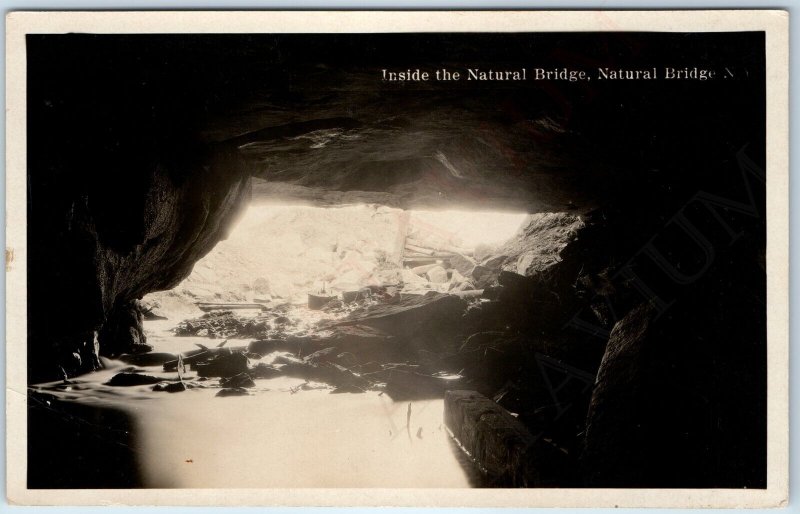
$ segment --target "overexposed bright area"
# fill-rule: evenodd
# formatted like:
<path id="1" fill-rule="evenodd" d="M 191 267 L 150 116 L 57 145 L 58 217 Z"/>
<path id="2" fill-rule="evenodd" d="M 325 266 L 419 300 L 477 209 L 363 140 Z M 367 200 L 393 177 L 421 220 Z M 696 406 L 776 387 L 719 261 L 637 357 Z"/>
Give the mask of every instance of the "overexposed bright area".
<path id="1" fill-rule="evenodd" d="M 216 300 L 237 302 L 281 299 L 293 303 L 305 302 L 308 293 L 324 289 L 334 293 L 374 285 L 402 282 L 403 270 L 421 262 L 430 262 L 443 252 L 455 250 L 469 256 L 480 245 L 498 246 L 514 235 L 526 217 L 526 213 L 463 211 L 407 211 L 383 206 L 363 204 L 328 208 L 292 205 L 250 205 L 234 227 L 229 236 L 196 264 L 191 275 L 174 290 L 172 297 L 181 296 L 186 302 Z M 420 242 L 431 248 L 442 248 L 425 255 L 407 251 L 403 260 L 404 244 Z M 419 255 L 420 261 L 409 261 L 409 255 Z M 433 288 L 446 286 L 431 284 Z M 162 297 L 162 303 L 171 301 Z"/>
<path id="2" fill-rule="evenodd" d="M 419 225 L 428 225 L 431 229 L 450 233 L 462 241 L 462 246 L 473 248 L 481 244 L 494 245 L 502 244 L 514 235 L 528 215 L 521 213 L 470 211 L 453 210 L 437 211 L 414 210 L 410 211 L 412 223 L 416 221 Z"/>

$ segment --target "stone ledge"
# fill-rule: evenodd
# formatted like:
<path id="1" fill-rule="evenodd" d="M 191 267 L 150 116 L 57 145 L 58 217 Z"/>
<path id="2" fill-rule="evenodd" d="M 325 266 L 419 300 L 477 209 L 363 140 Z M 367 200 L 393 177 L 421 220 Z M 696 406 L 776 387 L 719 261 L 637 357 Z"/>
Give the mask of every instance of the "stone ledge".
<path id="1" fill-rule="evenodd" d="M 444 413 L 445 423 L 452 436 L 469 456 L 491 480 L 493 484 L 512 487 L 535 487 L 543 484 L 539 474 L 533 467 L 535 459 L 534 451 L 538 445 L 535 437 L 511 414 L 493 401 L 474 391 L 455 390 L 445 392 Z"/>

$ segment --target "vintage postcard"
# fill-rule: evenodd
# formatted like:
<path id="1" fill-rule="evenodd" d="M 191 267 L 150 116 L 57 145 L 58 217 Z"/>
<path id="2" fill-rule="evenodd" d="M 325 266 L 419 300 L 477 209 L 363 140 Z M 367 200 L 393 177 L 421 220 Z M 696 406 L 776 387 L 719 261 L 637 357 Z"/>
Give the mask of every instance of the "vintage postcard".
<path id="1" fill-rule="evenodd" d="M 686 507 L 781 506 L 788 496 L 788 13 L 764 11 L 519 12 L 14 12 L 7 16 L 7 351 L 8 497 L 14 504 Z"/>

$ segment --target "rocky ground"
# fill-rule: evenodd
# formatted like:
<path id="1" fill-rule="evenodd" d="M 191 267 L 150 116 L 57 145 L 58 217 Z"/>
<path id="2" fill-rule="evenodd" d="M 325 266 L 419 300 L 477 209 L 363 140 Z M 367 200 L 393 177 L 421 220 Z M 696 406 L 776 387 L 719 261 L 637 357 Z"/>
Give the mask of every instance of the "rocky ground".
<path id="1" fill-rule="evenodd" d="M 364 287 L 355 297 L 336 295 L 319 309 L 311 310 L 307 305 L 276 301 L 264 303 L 258 312 L 215 310 L 177 322 L 173 332 L 178 336 L 207 337 L 211 339 L 254 339 L 245 347 L 225 347 L 206 349 L 183 355 L 183 363 L 192 368 L 201 367 L 205 376 L 242 376 L 239 380 L 266 374 L 291 373 L 321 378 L 319 366 L 324 365 L 324 378 L 335 388 L 355 380 L 362 389 L 386 387 L 396 396 L 440 395 L 445 388 L 453 388 L 457 382 L 490 395 L 511 398 L 503 367 L 512 364 L 513 346 L 520 343 L 519 338 L 510 337 L 508 321 L 516 314 L 502 305 L 519 300 L 526 278 L 559 262 L 561 250 L 574 239 L 583 225 L 580 218 L 565 214 L 531 215 L 505 245 L 479 247 L 472 256 L 459 255 L 437 263 L 391 270 L 399 280 L 392 285 Z M 188 311 L 175 310 L 174 295 L 151 296 L 142 304 L 148 318 L 179 316 Z M 259 361 L 263 355 L 285 351 L 284 362 L 274 365 L 248 366 L 248 359 Z M 168 359 L 167 367 L 176 367 L 177 359 Z M 134 362 L 136 358 L 123 355 L 123 359 Z M 192 286 L 191 282 L 180 287 L 186 289 Z M 209 348 L 219 344 L 210 340 Z"/>
<path id="2" fill-rule="evenodd" d="M 203 313 L 168 294 L 148 297 L 140 306 L 150 320 L 166 317 L 175 320 L 174 333 L 179 336 L 208 338 L 208 344 L 181 354 L 159 353 L 123 354 L 118 357 L 133 367 L 119 371 L 107 384 L 113 386 L 147 385 L 157 392 L 177 393 L 194 388 L 216 388 L 218 396 L 249 395 L 258 379 L 282 377 L 302 378 L 304 388 L 325 388 L 333 392 L 381 391 L 397 401 L 444 397 L 446 391 L 470 389 L 479 398 L 500 408 L 498 420 L 512 416 L 522 431 L 547 430 L 547 452 L 553 459 L 540 465 L 563 471 L 548 475 L 547 481 L 574 480 L 575 460 L 578 451 L 582 406 L 561 417 L 546 386 L 546 378 L 536 363 L 540 354 L 555 361 L 568 355 L 552 351 L 546 338 L 531 338 L 527 313 L 539 280 L 549 276 L 546 271 L 561 264 L 564 248 L 574 244 L 585 225 L 580 218 L 566 214 L 530 215 L 510 241 L 503 245 L 477 247 L 471 255 L 460 255 L 430 264 L 394 269 L 398 280 L 390 285 L 364 287 L 354 296 L 331 294 L 331 300 L 317 309 L 309 309 L 306 304 L 267 300 L 257 311 L 219 310 Z M 497 477 L 498 484 L 541 484 L 541 480 L 507 469 Z M 135 366 L 159 366 L 173 378 L 149 375 Z M 501 452 L 508 439 L 500 438 L 494 443 L 473 441 Z M 588 405 L 588 393 L 584 386 L 574 393 Z"/>

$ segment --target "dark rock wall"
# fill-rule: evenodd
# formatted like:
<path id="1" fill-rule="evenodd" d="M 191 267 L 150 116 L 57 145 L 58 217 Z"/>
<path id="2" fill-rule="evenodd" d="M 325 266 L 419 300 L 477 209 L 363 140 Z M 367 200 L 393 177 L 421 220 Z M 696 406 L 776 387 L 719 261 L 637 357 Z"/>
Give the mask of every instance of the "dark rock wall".
<path id="1" fill-rule="evenodd" d="M 93 344 L 108 317 L 113 323 L 100 333 L 101 353 L 117 353 L 126 346 L 119 339 L 142 342 L 144 335 L 134 326 L 117 326 L 129 310 L 132 301 L 151 291 L 172 288 L 190 273 L 193 265 L 219 241 L 250 197 L 250 175 L 233 147 L 203 144 L 196 137 L 197 106 L 205 105 L 196 90 L 179 91 L 175 82 L 164 82 L 175 70 L 151 61 L 146 64 L 100 51 L 91 45 L 90 38 L 77 36 L 64 46 L 32 35 L 28 41 L 29 60 L 28 191 L 29 294 L 28 309 L 29 376 L 32 381 L 62 376 L 59 367 L 68 373 L 91 369 L 91 359 L 74 357 Z"/>
<path id="2" fill-rule="evenodd" d="M 765 303 L 764 277 L 756 262 L 733 258 L 720 265 L 726 273 L 739 271 L 736 281 L 709 276 L 707 285 L 679 299 L 662 315 L 653 305 L 645 304 L 633 310 L 614 326 L 600 367 L 590 406 L 585 436 L 586 450 L 587 485 L 599 487 L 657 487 L 664 483 L 674 487 L 736 487 L 759 488 L 766 486 L 766 352 L 766 325 L 761 312 Z M 732 305 L 722 306 L 723 298 L 736 298 Z"/>
<path id="3" fill-rule="evenodd" d="M 600 209 L 582 217 L 584 224 L 568 237 L 557 255 L 544 255 L 526 276 L 500 270 L 493 300 L 468 313 L 466 327 L 474 333 L 466 339 L 461 352 L 448 360 L 454 369 L 464 369 L 469 385 L 515 414 L 536 434 L 549 440 L 580 462 L 580 485 L 595 487 L 764 487 L 766 478 L 766 295 L 764 170 L 741 151 L 727 164 L 732 179 L 710 193 L 701 192 L 659 225 L 646 217 L 634 218 L 615 208 Z M 525 232 L 534 239 L 570 226 L 568 217 L 562 218 L 563 225 Z M 484 264 L 503 256 L 485 256 Z M 512 246 L 525 246 L 524 238 Z"/>
<path id="4" fill-rule="evenodd" d="M 199 170 L 191 180 L 175 181 L 158 165 L 145 180 L 143 201 L 135 218 L 129 210 L 118 211 L 93 204 L 96 197 L 128 196 L 130 190 L 113 188 L 102 191 L 77 193 L 74 202 L 59 209 L 50 199 L 64 197 L 63 190 L 52 189 L 32 181 L 31 194 L 35 201 L 49 201 L 41 215 L 35 210 L 30 223 L 33 266 L 28 286 L 36 292 L 29 303 L 29 361 L 31 371 L 49 373 L 59 364 L 49 358 L 50 349 L 56 344 L 68 350 L 99 331 L 108 317 L 112 325 L 101 332 L 102 353 L 121 353 L 129 345 L 146 343 L 140 324 L 135 337 L 129 331 L 138 317 L 130 303 L 151 291 L 169 289 L 188 276 L 194 263 L 214 247 L 224 236 L 231 223 L 246 203 L 249 193 L 249 178 L 245 174 L 216 172 L 223 163 L 217 162 Z M 129 319 L 128 329 L 120 320 Z"/>

